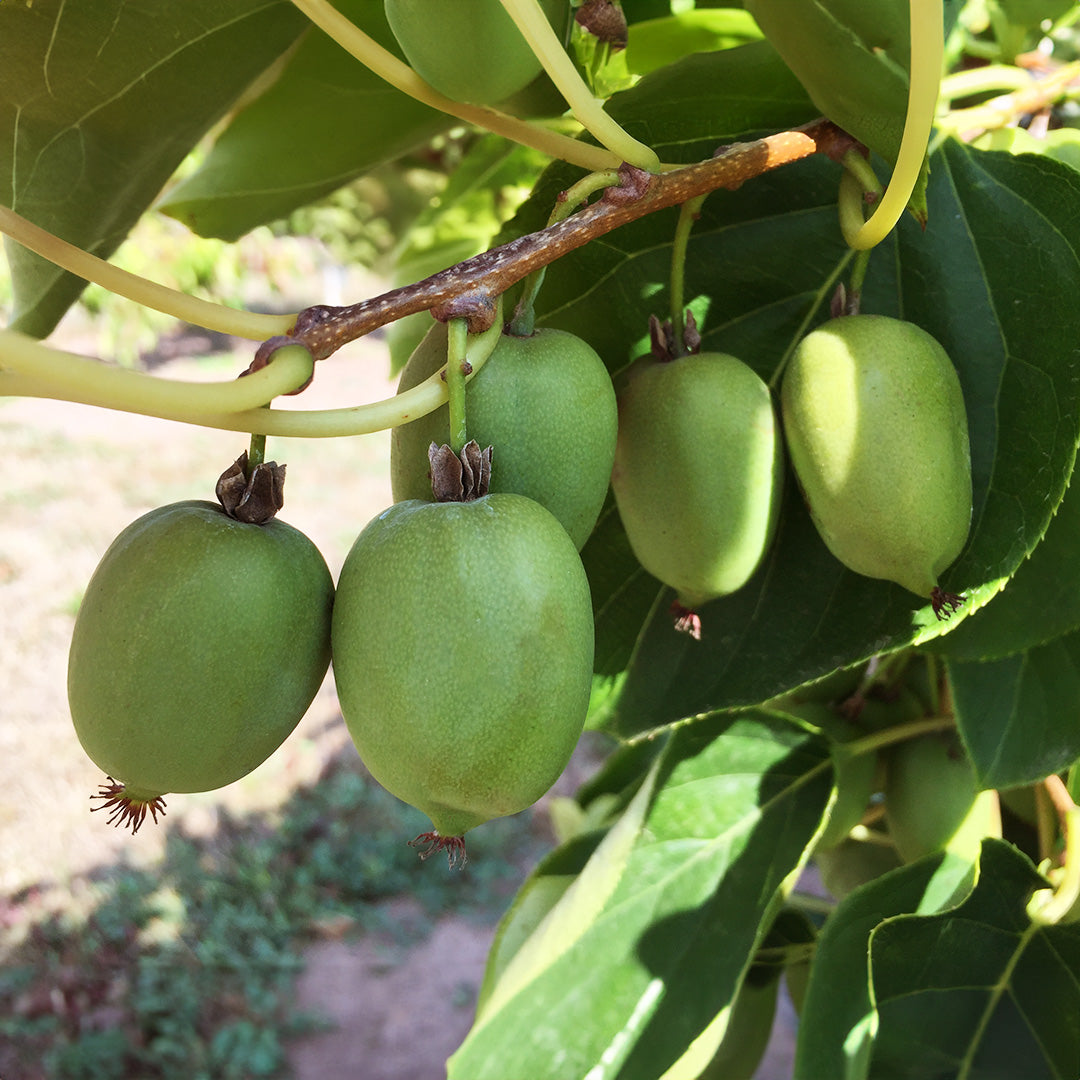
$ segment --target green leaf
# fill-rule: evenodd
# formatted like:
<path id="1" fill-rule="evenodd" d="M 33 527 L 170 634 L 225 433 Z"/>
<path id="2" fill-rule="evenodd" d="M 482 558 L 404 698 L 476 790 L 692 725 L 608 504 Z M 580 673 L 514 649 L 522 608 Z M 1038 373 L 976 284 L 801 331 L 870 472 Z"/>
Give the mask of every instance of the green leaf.
<path id="1" fill-rule="evenodd" d="M 691 53 L 721 50 L 762 38 L 761 32 L 751 15 L 745 10 L 723 8 L 719 9 L 694 9 L 677 14 L 634 23 L 629 26 L 626 53 L 627 66 L 633 74 L 643 75 L 673 63 Z"/>
<path id="2" fill-rule="evenodd" d="M 47 230 L 104 258 L 112 253 L 198 139 L 230 107 L 244 89 L 296 39 L 306 23 L 296 9 L 281 0 L 238 0 L 225 6 L 214 0 L 173 0 L 150 9 L 126 0 L 101 0 L 92 4 L 65 4 L 59 0 L 0 4 L 0 177 L 0 201 Z M 11 241 L 5 241 L 14 287 L 14 328 L 40 338 L 50 332 L 86 284 Z"/>
<path id="3" fill-rule="evenodd" d="M 592 852 L 575 879 L 555 897 L 556 884 L 547 873 L 533 880 L 528 909 L 523 911 L 516 903 L 502 925 L 489 961 L 482 997 L 477 1010 L 477 1024 L 482 1025 L 490 1014 L 494 1013 L 558 961 L 590 927 L 620 883 L 635 846 L 640 839 L 644 821 L 652 799 L 657 771 L 654 767 L 623 813 Z M 542 882 L 541 896 L 555 901 L 527 936 L 523 937 L 523 928 L 539 914 L 536 887 Z M 515 938 L 520 943 L 512 948 Z"/>
<path id="4" fill-rule="evenodd" d="M 1043 154 L 1064 162 L 1080 170 L 1080 130 L 1067 127 L 1049 130 L 1036 137 L 1024 128 L 1007 127 L 992 130 L 979 137 L 973 144 L 981 149 L 1006 150 L 1014 154 L 1027 153 Z"/>
<path id="5" fill-rule="evenodd" d="M 296 208 L 324 196 L 378 164 L 397 157 L 450 126 L 452 119 L 414 100 L 382 81 L 320 30 L 313 28 L 268 89 L 234 117 L 198 170 L 175 187 L 159 206 L 201 235 L 233 240 L 259 225 L 282 218 Z M 396 48 L 381 5 L 365 0 L 342 0 L 334 6 L 384 46 Z"/>
<path id="6" fill-rule="evenodd" d="M 1057 20 L 1074 6 L 1074 0 L 996 0 L 996 5 L 1010 23 L 1037 31 L 1045 20 Z"/>
<path id="7" fill-rule="evenodd" d="M 1080 536 L 1080 484 L 1072 484 L 1065 494 L 1042 540 L 1009 581 L 1004 590 L 982 609 L 969 617 L 951 633 L 927 645 L 932 651 L 956 661 L 977 661 L 1003 658 L 1035 647 L 1080 627 L 1080 561 L 1076 557 Z"/>
<path id="8" fill-rule="evenodd" d="M 874 1078 L 1013 1080 L 1018 1077 L 1063 1080 L 1074 1077 L 1080 1065 L 1080 1028 L 1068 1019 L 1080 1014 L 1080 929 L 1076 925 L 1038 926 L 1031 923 L 1025 910 L 1033 891 L 1046 885 L 1026 857 L 1009 844 L 989 838 L 982 844 L 977 884 L 957 903 L 926 902 L 926 891 L 936 874 L 938 856 L 918 861 L 855 891 L 831 916 L 818 941 L 800 1028 L 795 1080 L 817 1080 L 821 1077 Z"/>
<path id="9" fill-rule="evenodd" d="M 617 703 L 626 676 L 627 662 L 642 626 L 649 622 L 654 605 L 661 603 L 665 612 L 670 603 L 663 604 L 664 586 L 641 567 L 631 549 L 611 494 L 581 554 L 593 594 L 595 636 L 594 673 L 587 726 L 594 729 L 604 727 L 609 721 L 611 711 Z"/>
<path id="10" fill-rule="evenodd" d="M 958 882 L 944 856 L 936 855 L 882 874 L 848 894 L 829 917 L 817 942 L 801 1017 L 794 1069 L 795 1080 L 818 1080 L 823 1077 L 865 1078 L 874 1027 L 874 998 L 868 962 L 870 941 L 875 929 L 901 914 L 919 911 L 936 912 L 955 896 Z"/>
<path id="11" fill-rule="evenodd" d="M 681 1057 L 687 1046 L 734 998 L 746 967 L 778 908 L 783 881 L 799 866 L 828 799 L 831 780 L 826 743 L 764 712 L 734 718 L 712 716 L 674 732 L 660 757 L 656 791 L 615 890 L 585 926 L 575 928 L 574 942 L 512 995 L 502 998 L 497 985 L 479 1022 L 448 1064 L 451 1080 L 528 1076 L 530 1080 L 561 1080 L 568 1076 L 654 1080 Z"/>
<path id="12" fill-rule="evenodd" d="M 746 0 L 747 6 L 769 39 L 799 77 L 822 114 L 890 162 L 896 159 L 907 111 L 910 58 L 909 10 L 907 0 L 882 0 L 872 5 L 856 0 Z"/>
<path id="13" fill-rule="evenodd" d="M 484 979 L 478 996 L 477 1015 L 483 1012 L 494 988 L 510 962 L 579 877 L 606 834 L 601 831 L 595 831 L 574 838 L 547 855 L 536 867 L 518 891 L 510 907 L 500 922 L 488 956 Z"/>
<path id="14" fill-rule="evenodd" d="M 1025 908 L 1033 890 L 1046 885 L 1025 856 L 1012 846 L 994 839 L 983 844 L 979 882 L 968 898 L 954 910 L 931 916 L 906 915 L 880 926 L 870 941 L 870 968 L 878 1018 L 870 1075 L 877 1077 L 903 1076 L 918 1080 L 947 1075 L 973 1080 L 1070 1080 L 1080 1073 L 1080 1030 L 1074 1020 L 1080 1013 L 1080 925 L 1041 926 L 1030 923 Z"/>
<path id="15" fill-rule="evenodd" d="M 1080 727 L 1075 720 L 1080 693 L 1080 630 L 1010 657 L 985 662 L 949 660 L 947 664 L 957 723 L 983 788 L 1013 787 L 1037 781 L 1065 769 L 1080 758 Z"/>
<path id="16" fill-rule="evenodd" d="M 1063 304 L 1052 319 L 1041 318 L 1037 282 L 1080 290 L 1080 176 L 1050 159 L 974 152 L 950 142 L 934 158 L 929 190 L 930 222 L 925 233 L 909 219 L 871 257 L 862 310 L 911 319 L 939 338 L 958 368 L 967 403 L 972 447 L 975 507 L 969 548 L 943 579 L 944 587 L 967 595 L 973 609 L 992 597 L 1038 543 L 1066 487 L 1080 427 L 1076 388 L 1080 359 L 1080 308 Z M 594 606 L 603 614 L 611 601 L 627 612 L 650 612 L 644 624 L 598 620 L 604 694 L 597 720 L 621 734 L 632 734 L 713 708 L 752 704 L 877 653 L 931 640 L 961 622 L 939 623 L 926 603 L 896 585 L 853 575 L 822 544 L 789 476 L 774 546 L 756 576 L 741 591 L 702 607 L 702 641 L 673 633 L 667 609 L 672 597 L 621 551 L 616 522 L 603 522 L 603 549 L 620 553 L 594 579 Z M 686 295 L 703 331 L 703 348 L 734 353 L 769 380 L 800 335 L 827 316 L 827 297 L 847 255 L 836 221 L 837 167 L 813 158 L 710 197 L 692 234 L 686 263 Z M 647 315 L 666 316 L 674 214 L 658 212 L 564 257 L 550 270 L 538 306 L 540 320 L 586 337 L 615 373 L 647 348 Z M 775 95 L 726 113 L 719 105 L 737 84 L 754 90 L 775 59 L 764 44 L 691 58 L 655 76 L 672 93 L 677 68 L 679 91 L 669 102 L 647 79 L 612 102 L 612 111 L 669 159 L 748 136 L 755 122 L 800 114 L 798 101 L 774 84 Z M 567 181 L 566 171 L 553 168 L 515 223 L 515 232 L 529 231 Z"/>

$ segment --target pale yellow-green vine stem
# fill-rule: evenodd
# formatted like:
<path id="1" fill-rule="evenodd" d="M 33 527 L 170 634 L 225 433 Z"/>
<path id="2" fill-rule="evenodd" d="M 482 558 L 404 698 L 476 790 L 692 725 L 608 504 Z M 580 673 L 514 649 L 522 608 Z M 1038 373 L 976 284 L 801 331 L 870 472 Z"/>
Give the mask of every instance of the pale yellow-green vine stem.
<path id="1" fill-rule="evenodd" d="M 549 226 L 567 217 L 583 202 L 598 191 L 621 184 L 619 170 L 608 169 L 595 172 L 583 177 L 565 191 L 554 207 L 548 219 Z"/>
<path id="2" fill-rule="evenodd" d="M 875 246 L 887 236 L 904 212 L 921 170 L 935 117 L 944 55 L 944 39 L 942 0 L 909 0 L 911 63 L 908 106 L 899 152 L 889 185 L 871 217 L 860 227 L 855 235 L 845 238 L 850 246 L 858 250 L 866 250 Z"/>
<path id="3" fill-rule="evenodd" d="M 865 222 L 865 186 L 853 172 L 845 168 L 839 183 L 838 208 L 841 231 L 848 241 L 856 235 Z M 855 152 L 854 157 L 862 157 Z"/>
<path id="4" fill-rule="evenodd" d="M 18 378 L 7 392 L 52 397 L 142 414 L 200 422 L 199 417 L 206 413 L 247 412 L 264 405 L 277 396 L 296 390 L 310 379 L 314 363 L 309 352 L 301 346 L 286 346 L 276 352 L 271 363 L 254 373 L 226 382 L 187 382 L 156 377 L 54 349 L 16 331 L 0 330 L 0 371 Z"/>
<path id="5" fill-rule="evenodd" d="M 109 367 L 102 363 L 61 353 L 57 355 L 81 365 L 73 380 L 47 379 L 38 374 L 43 354 L 58 352 L 25 337 L 26 351 L 17 371 L 7 337 L 14 332 L 0 332 L 0 395 L 54 398 L 131 412 L 212 428 L 285 437 L 314 438 L 349 436 L 372 433 L 412 421 L 436 409 L 447 401 L 447 388 L 441 370 L 416 387 L 388 399 L 349 408 L 322 410 L 289 410 L 255 407 L 229 412 L 230 402 L 214 395 L 208 406 L 200 399 L 194 409 L 176 407 L 167 399 L 169 391 L 156 390 L 163 397 L 150 406 L 150 385 L 167 382 L 156 377 Z M 299 378 L 277 368 L 277 357 L 303 350 L 284 347 L 269 366 L 229 384 L 178 384 L 177 394 L 187 394 L 184 388 L 197 387 L 217 395 L 255 379 L 267 384 L 268 373 L 276 373 L 269 393 L 254 396 L 264 401 L 302 385 L 311 371 Z M 500 298 L 492 328 L 469 338 L 466 356 L 474 378 L 498 343 L 502 329 L 502 307 Z M 131 389 L 126 392 L 124 405 L 117 402 L 111 373 L 126 376 Z"/>
<path id="6" fill-rule="evenodd" d="M 59 267 L 146 307 L 160 311 L 195 325 L 256 341 L 286 333 L 296 320 L 296 314 L 276 315 L 260 314 L 228 307 L 182 293 L 122 269 L 65 241 L 34 224 L 9 208 L 0 206 L 0 231 Z"/>
<path id="7" fill-rule="evenodd" d="M 438 110 L 564 161 L 592 171 L 617 167 L 622 161 L 603 147 L 595 147 L 488 107 L 468 105 L 451 99 L 439 93 L 409 67 L 367 35 L 325 0 L 291 0 L 296 7 L 348 52 L 386 82 L 411 97 Z"/>
<path id="8" fill-rule="evenodd" d="M 1033 79 L 1029 71 L 1011 65 L 994 64 L 949 74 L 942 79 L 940 85 L 940 100 L 949 101 L 982 93 L 1022 90 L 1032 85 Z"/>
<path id="9" fill-rule="evenodd" d="M 1035 892 L 1027 906 L 1027 913 L 1034 924 L 1043 925 L 1076 922 L 1080 917 L 1080 808 L 1073 806 L 1066 812 L 1064 825 L 1065 841 L 1065 854 L 1063 871 L 1055 889 L 1042 889 Z"/>
<path id="10" fill-rule="evenodd" d="M 500 0 L 552 81 L 563 96 L 578 122 L 602 144 L 624 161 L 639 168 L 654 172 L 660 169 L 660 159 L 652 149 L 631 136 L 607 114 L 579 73 L 547 19 L 538 0 Z"/>

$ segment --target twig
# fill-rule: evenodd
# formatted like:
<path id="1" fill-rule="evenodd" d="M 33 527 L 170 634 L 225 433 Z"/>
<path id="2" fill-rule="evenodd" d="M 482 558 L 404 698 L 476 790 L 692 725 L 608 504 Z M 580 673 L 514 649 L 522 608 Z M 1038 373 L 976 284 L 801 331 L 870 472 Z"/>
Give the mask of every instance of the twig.
<path id="1" fill-rule="evenodd" d="M 801 128 L 779 133 L 754 141 L 726 146 L 711 159 L 666 173 L 651 174 L 626 165 L 621 168 L 622 185 L 607 189 L 601 199 L 564 220 L 487 251 L 422 280 L 346 307 L 317 305 L 300 312 L 289 336 L 307 347 L 316 360 L 326 358 L 343 345 L 395 320 L 423 311 L 430 311 L 442 321 L 465 316 L 473 333 L 491 326 L 495 299 L 528 274 L 624 224 L 720 188 L 734 189 L 751 178 L 820 152 L 837 159 L 854 144 L 852 138 L 828 121 L 820 120 Z M 252 371 L 262 366 L 272 349 L 265 342 L 257 352 Z"/>
<path id="2" fill-rule="evenodd" d="M 1080 82 L 1080 60 L 1065 65 L 1027 87 L 969 108 L 951 111 L 942 123 L 955 134 L 968 143 L 986 131 L 1007 126 L 1018 116 L 1038 113 L 1075 90 Z"/>

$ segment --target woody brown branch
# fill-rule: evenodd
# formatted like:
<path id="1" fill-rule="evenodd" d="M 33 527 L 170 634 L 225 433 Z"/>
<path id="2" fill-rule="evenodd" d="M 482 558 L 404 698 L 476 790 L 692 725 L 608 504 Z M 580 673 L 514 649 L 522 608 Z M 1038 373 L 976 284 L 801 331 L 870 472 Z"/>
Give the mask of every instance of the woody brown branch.
<path id="1" fill-rule="evenodd" d="M 559 222 L 489 250 L 420 281 L 346 307 L 314 306 L 301 311 L 289 336 L 263 342 L 249 371 L 264 367 L 273 351 L 287 341 L 303 343 L 316 360 L 324 359 L 345 344 L 391 322 L 417 312 L 428 311 L 443 321 L 456 317 L 468 318 L 470 332 L 478 332 L 491 326 L 496 298 L 530 273 L 622 225 L 721 188 L 731 189 L 781 166 L 821 153 L 838 160 L 855 142 L 829 121 L 821 120 L 804 127 L 721 148 L 713 158 L 664 173 L 651 174 L 624 164 L 620 172 L 622 185 L 608 188 L 600 199 Z"/>

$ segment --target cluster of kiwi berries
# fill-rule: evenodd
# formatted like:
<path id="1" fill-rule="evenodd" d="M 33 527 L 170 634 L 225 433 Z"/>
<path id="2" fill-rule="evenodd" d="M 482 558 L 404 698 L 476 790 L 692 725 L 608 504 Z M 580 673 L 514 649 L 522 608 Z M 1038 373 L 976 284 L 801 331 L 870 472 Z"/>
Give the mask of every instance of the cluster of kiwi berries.
<path id="1" fill-rule="evenodd" d="M 564 332 L 543 329 L 522 338 L 506 333 L 469 388 L 470 441 L 458 455 L 450 451 L 448 407 L 395 431 L 392 447 L 393 504 L 364 528 L 344 562 L 336 589 L 321 554 L 306 536 L 276 518 L 284 467 L 264 463 L 251 470 L 242 458 L 218 482 L 219 505 L 191 500 L 159 508 L 132 523 L 110 546 L 89 583 L 74 629 L 69 661 L 69 699 L 76 732 L 88 755 L 110 778 L 97 797 L 116 823 L 137 830 L 148 814 L 157 821 L 165 793 L 209 790 L 236 781 L 266 759 L 291 732 L 315 696 L 333 656 L 335 680 L 346 725 L 368 769 L 389 791 L 429 814 L 434 829 L 417 839 L 426 853 L 444 850 L 452 862 L 464 858 L 463 833 L 488 819 L 521 811 L 540 797 L 562 772 L 580 735 L 589 701 L 593 655 L 591 592 L 578 552 L 592 530 L 606 495 L 616 439 L 616 397 L 605 365 L 585 342 Z M 436 323 L 402 373 L 402 390 L 429 376 L 446 361 L 447 331 Z"/>
<path id="2" fill-rule="evenodd" d="M 641 564 L 678 594 L 673 608 L 679 628 L 700 637 L 699 606 L 742 587 L 760 565 L 775 533 L 781 496 L 784 442 L 813 521 L 828 548 L 842 564 L 862 575 L 892 581 L 929 600 L 939 617 L 947 616 L 960 600 L 939 588 L 938 577 L 959 556 L 968 536 L 972 511 L 971 468 L 966 414 L 958 376 L 942 346 L 917 325 L 883 315 L 838 316 L 807 335 L 798 345 L 784 373 L 780 397 L 781 425 L 768 387 L 750 367 L 733 356 L 717 353 L 645 357 L 630 368 L 619 396 L 619 435 L 612 486 L 631 545 Z"/>
<path id="3" fill-rule="evenodd" d="M 716 353 L 645 357 L 630 368 L 617 398 L 602 359 L 581 339 L 547 328 L 523 337 L 507 332 L 468 390 L 469 445 L 451 452 L 446 407 L 394 431 L 391 458 L 394 504 L 361 531 L 335 585 L 321 554 L 306 536 L 276 518 L 282 477 L 276 466 L 238 464 L 219 481 L 219 503 L 185 502 L 159 508 L 130 525 L 112 544 L 91 579 L 75 625 L 69 664 L 69 698 L 76 732 L 88 754 L 110 778 L 97 797 L 115 822 L 135 829 L 164 812 L 165 793 L 214 790 L 244 776 L 273 753 L 300 721 L 332 663 L 343 716 L 366 767 L 388 790 L 428 814 L 434 829 L 418 839 L 426 849 L 463 859 L 462 834 L 488 819 L 521 811 L 542 795 L 562 772 L 581 733 L 588 705 L 594 654 L 590 589 L 578 553 L 593 529 L 610 483 L 632 548 L 643 567 L 676 592 L 677 626 L 700 635 L 699 607 L 744 585 L 760 565 L 777 527 L 783 472 L 783 441 L 819 532 L 837 558 L 859 573 L 894 581 L 931 600 L 939 614 L 957 603 L 936 581 L 966 543 L 972 501 L 966 418 L 956 374 L 939 343 L 910 323 L 868 314 L 835 319 L 805 337 L 789 363 L 782 389 L 783 437 L 768 386 L 740 359 Z M 504 102 L 541 75 L 540 63 L 498 0 L 455 0 L 452 16 L 429 0 L 385 0 L 387 20 L 412 67 L 438 91 L 476 105 Z M 436 324 L 404 368 L 400 389 L 418 384 L 446 361 L 446 329 Z M 558 34 L 569 7 L 553 0 L 545 8 Z"/>
<path id="4" fill-rule="evenodd" d="M 428 814 L 434 827 L 422 840 L 457 859 L 463 833 L 484 821 L 522 810 L 542 795 L 562 771 L 584 727 L 594 652 L 590 590 L 578 553 L 593 529 L 611 480 L 627 534 L 643 566 L 676 591 L 683 625 L 701 604 L 743 586 L 762 560 L 776 526 L 782 471 L 781 435 L 769 389 L 747 365 L 728 355 L 701 352 L 672 359 L 645 358 L 633 366 L 617 399 L 604 363 L 585 341 L 561 331 L 542 328 L 523 338 L 507 332 L 468 388 L 471 442 L 459 456 L 450 451 L 447 407 L 393 431 L 391 461 L 394 504 L 365 527 L 345 561 L 337 586 L 312 541 L 274 516 L 280 503 L 281 467 L 236 465 L 219 481 L 219 505 L 194 501 L 163 506 L 134 522 L 110 546 L 89 585 L 75 625 L 69 663 L 69 699 L 77 733 L 88 754 L 111 778 L 98 797 L 120 823 L 134 827 L 162 812 L 164 793 L 210 790 L 238 780 L 268 757 L 292 731 L 318 690 L 332 657 L 343 717 L 366 766 L 387 789 Z M 782 390 L 784 429 L 794 468 L 826 544 L 852 570 L 896 581 L 939 604 L 949 602 L 936 580 L 965 542 L 972 505 L 965 412 L 955 372 L 938 343 L 912 324 L 866 314 L 835 319 L 805 337 L 791 360 Z M 436 323 L 400 377 L 402 391 L 427 378 L 445 362 L 447 329 Z"/>

